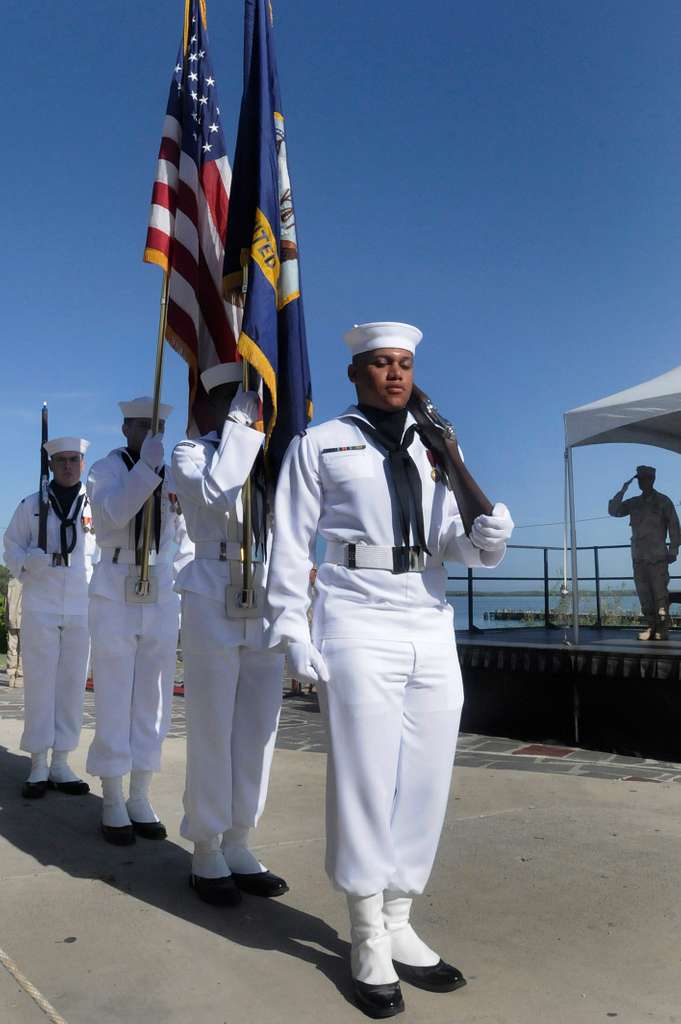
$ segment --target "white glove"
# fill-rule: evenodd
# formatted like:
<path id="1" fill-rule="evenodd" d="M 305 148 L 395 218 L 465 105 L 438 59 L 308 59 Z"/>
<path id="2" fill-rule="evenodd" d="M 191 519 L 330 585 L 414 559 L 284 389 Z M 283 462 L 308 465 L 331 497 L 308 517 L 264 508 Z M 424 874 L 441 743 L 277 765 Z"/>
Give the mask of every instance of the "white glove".
<path id="1" fill-rule="evenodd" d="M 300 682 L 314 685 L 320 682 L 328 682 L 329 678 L 328 669 L 324 660 L 318 650 L 310 643 L 290 641 L 288 645 L 287 652 L 288 664 L 292 677 Z"/>
<path id="2" fill-rule="evenodd" d="M 163 435 L 160 433 L 152 436 L 150 430 L 142 445 L 140 452 L 140 458 L 148 467 L 155 471 L 164 464 L 164 449 L 162 439 Z"/>
<path id="3" fill-rule="evenodd" d="M 38 579 L 44 576 L 51 566 L 51 556 L 39 548 L 30 548 L 24 560 L 24 570 L 36 579 Z"/>
<path id="4" fill-rule="evenodd" d="M 503 503 L 498 503 L 493 506 L 492 515 L 480 515 L 474 521 L 469 539 L 475 546 L 484 551 L 498 552 L 503 550 L 511 536 L 514 528 L 514 524 L 508 509 Z"/>
<path id="5" fill-rule="evenodd" d="M 240 386 L 231 403 L 228 415 L 228 419 L 246 426 L 250 426 L 258 419 L 259 411 L 259 397 L 257 393 L 252 391 L 244 392 L 241 386 Z"/>

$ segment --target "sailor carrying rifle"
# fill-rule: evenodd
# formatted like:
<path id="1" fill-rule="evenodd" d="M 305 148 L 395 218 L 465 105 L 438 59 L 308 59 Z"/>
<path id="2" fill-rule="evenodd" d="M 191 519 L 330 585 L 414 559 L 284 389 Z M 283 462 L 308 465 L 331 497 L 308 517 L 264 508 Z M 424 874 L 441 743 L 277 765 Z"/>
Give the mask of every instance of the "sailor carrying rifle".
<path id="1" fill-rule="evenodd" d="M 417 327 L 384 321 L 356 326 L 344 337 L 353 354 L 348 373 L 358 398 L 341 416 L 307 430 L 290 444 L 279 478 L 268 590 L 269 644 L 286 651 L 294 678 L 317 685 L 328 732 L 326 868 L 335 886 L 346 894 L 351 922 L 351 968 L 357 1002 L 371 1016 L 389 1017 L 404 1008 L 398 978 L 433 991 L 450 991 L 466 983 L 460 971 L 444 962 L 414 931 L 409 921 L 412 898 L 422 892 L 431 872 L 446 809 L 463 698 L 451 607 L 446 600 L 444 560 L 492 568 L 501 562 L 514 524 L 505 506 L 481 502 L 487 512 L 473 517 L 448 486 L 466 477 L 458 449 L 426 413 L 431 408 L 413 385 L 414 351 L 422 336 Z M 308 580 L 318 537 L 327 545 L 317 575 L 312 637 L 308 624 Z M 469 537 L 464 530 L 463 516 L 468 518 Z"/>
<path id="2" fill-rule="evenodd" d="M 44 472 L 45 488 L 21 500 L 4 535 L 5 561 L 13 576 L 23 584 L 21 642 L 24 673 L 24 729 L 20 747 L 31 753 L 32 769 L 22 791 L 25 798 L 40 798 L 49 787 L 73 795 L 86 794 L 90 788 L 68 767 L 68 754 L 78 747 L 90 645 L 88 630 L 88 584 L 96 551 L 89 500 L 81 480 L 88 440 L 70 435 L 46 441 L 42 447 L 53 475 L 49 483 Z M 48 754 L 51 748 L 53 754 L 48 768 Z"/>

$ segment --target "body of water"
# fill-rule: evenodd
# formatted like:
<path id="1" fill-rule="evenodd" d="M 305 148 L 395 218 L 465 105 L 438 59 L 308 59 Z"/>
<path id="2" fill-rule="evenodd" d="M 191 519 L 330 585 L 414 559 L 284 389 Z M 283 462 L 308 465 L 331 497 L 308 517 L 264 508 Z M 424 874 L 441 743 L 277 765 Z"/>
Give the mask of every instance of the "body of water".
<path id="1" fill-rule="evenodd" d="M 525 628 L 529 625 L 541 625 L 541 622 L 494 619 L 489 614 L 496 611 L 529 612 L 544 614 L 544 599 L 543 594 L 528 596 L 510 594 L 498 596 L 476 594 L 474 598 L 474 625 L 482 629 L 509 628 L 517 627 Z M 614 595 L 601 594 L 601 615 L 618 610 L 630 614 L 640 614 L 640 605 L 636 595 Z M 448 596 L 455 611 L 455 628 L 468 629 L 468 605 L 467 596 Z M 590 613 L 595 614 L 596 604 L 595 596 L 586 595 L 580 599 L 580 614 Z M 553 613 L 558 611 L 560 599 L 557 595 L 551 595 L 550 606 Z"/>

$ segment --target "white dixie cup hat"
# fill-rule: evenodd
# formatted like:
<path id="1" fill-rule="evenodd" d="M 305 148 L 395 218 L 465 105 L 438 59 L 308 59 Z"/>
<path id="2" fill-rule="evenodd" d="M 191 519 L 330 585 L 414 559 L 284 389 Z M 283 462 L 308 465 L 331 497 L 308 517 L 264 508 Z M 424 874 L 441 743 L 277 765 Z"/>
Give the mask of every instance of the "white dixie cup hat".
<path id="1" fill-rule="evenodd" d="M 229 383 L 241 382 L 243 378 L 243 361 L 235 362 L 219 363 L 203 372 L 200 377 L 204 389 L 208 393 L 214 388 L 222 384 Z"/>
<path id="2" fill-rule="evenodd" d="M 57 453 L 66 452 L 76 452 L 82 455 L 85 454 L 90 445 L 89 441 L 83 438 L 74 436 L 65 436 L 51 439 L 45 442 L 43 446 L 47 454 L 51 457 Z"/>
<path id="3" fill-rule="evenodd" d="M 413 355 L 416 348 L 423 338 L 422 332 L 414 326 L 398 322 L 372 322 L 352 326 L 351 330 L 344 334 L 344 341 L 349 347 L 353 357 L 360 354 L 382 348 L 397 348 L 406 350 Z"/>
<path id="4" fill-rule="evenodd" d="M 153 398 L 149 396 L 143 396 L 127 401 L 122 401 L 118 403 L 121 411 L 125 419 L 151 419 L 153 414 Z M 171 405 L 160 403 L 159 408 L 159 419 L 164 421 L 168 419 L 173 409 Z"/>

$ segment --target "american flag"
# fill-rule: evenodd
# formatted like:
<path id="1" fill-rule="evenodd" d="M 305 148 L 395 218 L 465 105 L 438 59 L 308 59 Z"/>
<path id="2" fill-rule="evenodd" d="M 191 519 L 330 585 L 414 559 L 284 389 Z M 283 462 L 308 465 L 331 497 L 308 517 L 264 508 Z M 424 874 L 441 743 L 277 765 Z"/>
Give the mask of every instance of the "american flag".
<path id="1" fill-rule="evenodd" d="M 237 361 L 236 339 L 239 333 L 237 308 L 223 299 L 222 279 L 231 171 L 227 157 L 216 85 L 209 54 L 204 0 L 185 0 L 185 30 L 171 83 L 154 185 L 144 260 L 159 265 L 169 276 L 166 338 L 189 364 L 189 427 L 196 423 L 201 431 L 209 429 L 199 375 L 214 364 Z"/>

